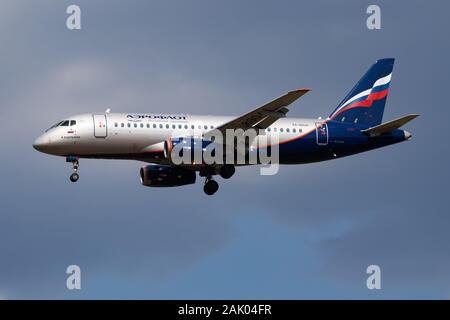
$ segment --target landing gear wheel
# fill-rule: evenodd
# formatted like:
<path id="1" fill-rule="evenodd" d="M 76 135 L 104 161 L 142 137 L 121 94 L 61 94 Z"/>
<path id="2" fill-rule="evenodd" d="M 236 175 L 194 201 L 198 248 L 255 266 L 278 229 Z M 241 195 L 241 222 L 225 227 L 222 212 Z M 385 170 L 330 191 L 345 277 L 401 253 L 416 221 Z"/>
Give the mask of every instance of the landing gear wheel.
<path id="1" fill-rule="evenodd" d="M 77 182 L 79 178 L 78 170 L 79 166 L 79 162 L 78 160 L 79 158 L 75 156 L 70 156 L 66 157 L 66 162 L 71 162 L 72 164 L 72 168 L 73 172 L 70 176 L 70 181 L 75 182 Z"/>
<path id="2" fill-rule="evenodd" d="M 209 179 L 208 178 L 204 186 L 204 192 L 208 195 L 212 195 L 217 191 L 219 187 L 218 183 L 215 180 Z"/>
<path id="3" fill-rule="evenodd" d="M 222 166 L 219 173 L 222 178 L 227 179 L 231 178 L 234 174 L 235 173 L 235 169 L 234 165 L 229 164 L 225 164 L 227 165 Z"/>
<path id="4" fill-rule="evenodd" d="M 77 182 L 79 178 L 79 174 L 75 172 L 71 174 L 70 177 L 70 181 L 75 182 Z"/>

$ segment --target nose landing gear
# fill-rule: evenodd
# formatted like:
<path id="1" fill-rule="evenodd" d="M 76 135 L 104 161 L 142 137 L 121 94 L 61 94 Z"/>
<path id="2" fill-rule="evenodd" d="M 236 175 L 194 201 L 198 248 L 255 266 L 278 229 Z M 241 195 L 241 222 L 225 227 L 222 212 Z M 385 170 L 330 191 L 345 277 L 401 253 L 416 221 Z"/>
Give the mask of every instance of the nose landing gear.
<path id="1" fill-rule="evenodd" d="M 73 172 L 70 176 L 70 181 L 73 182 L 77 182 L 79 179 L 78 169 L 79 167 L 79 159 L 78 157 L 70 156 L 66 158 L 66 162 L 71 162 L 72 164 L 72 168 Z"/>
<path id="2" fill-rule="evenodd" d="M 71 174 L 70 177 L 70 181 L 73 182 L 77 182 L 79 178 L 79 174 L 75 172 Z"/>
<path id="3" fill-rule="evenodd" d="M 205 184 L 203 189 L 206 194 L 208 195 L 212 195 L 217 191 L 219 187 L 218 183 L 214 180 L 213 179 L 210 175 L 206 177 Z"/>

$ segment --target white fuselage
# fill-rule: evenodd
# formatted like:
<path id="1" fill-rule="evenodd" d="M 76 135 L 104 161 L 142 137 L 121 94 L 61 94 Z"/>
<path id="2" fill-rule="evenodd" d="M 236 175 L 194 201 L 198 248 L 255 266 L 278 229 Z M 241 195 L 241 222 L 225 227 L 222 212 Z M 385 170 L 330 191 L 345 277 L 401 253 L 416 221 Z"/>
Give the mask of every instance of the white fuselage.
<path id="1" fill-rule="evenodd" d="M 221 116 L 166 115 L 152 114 L 139 114 L 107 113 L 105 114 L 83 114 L 67 118 L 66 122 L 48 130 L 35 141 L 34 147 L 40 151 L 55 155 L 64 156 L 73 155 L 83 157 L 130 159 L 140 160 L 142 154 L 162 152 L 164 141 L 170 138 L 191 136 L 200 137 L 204 133 L 233 119 L 233 117 Z M 277 121 L 266 130 L 266 134 L 276 135 L 281 143 L 305 135 L 314 130 L 317 119 L 285 118 Z M 256 139 L 253 144 L 259 143 Z"/>

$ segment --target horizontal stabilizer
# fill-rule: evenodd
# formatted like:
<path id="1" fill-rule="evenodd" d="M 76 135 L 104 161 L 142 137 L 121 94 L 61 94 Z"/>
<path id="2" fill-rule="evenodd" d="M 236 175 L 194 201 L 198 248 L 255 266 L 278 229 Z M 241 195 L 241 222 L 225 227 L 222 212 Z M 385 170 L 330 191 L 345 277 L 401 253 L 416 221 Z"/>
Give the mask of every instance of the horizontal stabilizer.
<path id="1" fill-rule="evenodd" d="M 376 126 L 369 128 L 370 129 L 361 130 L 361 132 L 372 137 L 381 135 L 382 134 L 387 133 L 399 128 L 414 119 L 420 115 L 416 114 L 412 114 L 390 121 L 386 122 Z"/>

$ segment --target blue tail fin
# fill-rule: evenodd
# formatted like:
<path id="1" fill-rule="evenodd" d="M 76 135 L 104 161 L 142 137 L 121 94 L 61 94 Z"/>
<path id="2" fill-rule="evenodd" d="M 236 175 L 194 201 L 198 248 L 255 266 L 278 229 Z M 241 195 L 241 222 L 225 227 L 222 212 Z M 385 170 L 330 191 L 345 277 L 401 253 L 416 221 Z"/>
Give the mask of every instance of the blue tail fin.
<path id="1" fill-rule="evenodd" d="M 372 126 L 381 124 L 385 105 L 387 98 L 394 62 L 393 58 L 377 60 L 338 106 L 330 116 L 330 119 L 343 122 L 350 122 Z"/>

